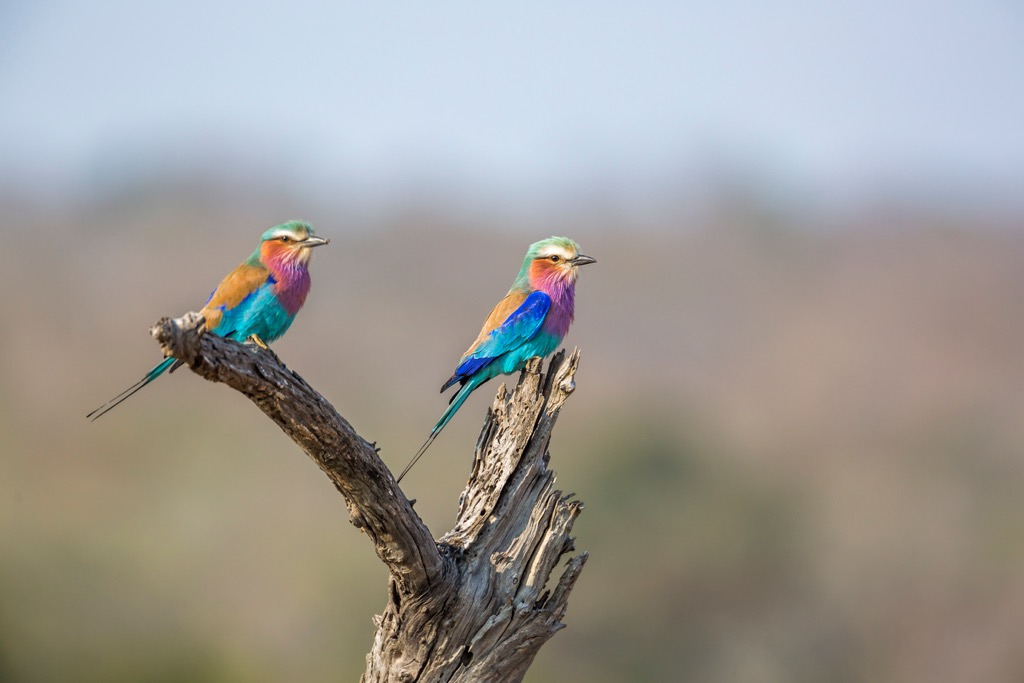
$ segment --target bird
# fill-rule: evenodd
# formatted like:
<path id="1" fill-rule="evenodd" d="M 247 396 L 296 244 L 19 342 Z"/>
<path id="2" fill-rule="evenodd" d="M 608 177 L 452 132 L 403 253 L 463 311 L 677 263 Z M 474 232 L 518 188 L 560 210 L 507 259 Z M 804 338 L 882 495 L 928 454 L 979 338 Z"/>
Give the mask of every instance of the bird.
<path id="1" fill-rule="evenodd" d="M 199 313 L 205 318 L 205 331 L 238 341 L 255 343 L 263 348 L 286 333 L 306 299 L 311 283 L 308 267 L 314 247 L 328 244 L 329 240 L 315 235 L 313 227 L 305 221 L 291 220 L 266 230 L 261 237 L 259 245 L 249 257 L 222 279 Z M 173 373 L 183 362 L 174 358 L 166 358 L 150 370 L 137 382 L 85 416 L 95 421 L 169 370 Z"/>
<path id="2" fill-rule="evenodd" d="M 556 349 L 566 334 L 574 318 L 575 285 L 580 267 L 597 262 L 595 258 L 580 253 L 580 246 L 570 238 L 553 236 L 536 242 L 529 246 L 521 268 L 510 290 L 488 315 L 477 338 L 462 356 L 453 374 L 441 387 L 441 394 L 456 384 L 461 385 L 443 414 L 420 449 L 396 479 L 399 483 L 432 443 L 475 389 L 493 377 L 520 371 L 529 359 L 536 356 L 545 357 Z"/>

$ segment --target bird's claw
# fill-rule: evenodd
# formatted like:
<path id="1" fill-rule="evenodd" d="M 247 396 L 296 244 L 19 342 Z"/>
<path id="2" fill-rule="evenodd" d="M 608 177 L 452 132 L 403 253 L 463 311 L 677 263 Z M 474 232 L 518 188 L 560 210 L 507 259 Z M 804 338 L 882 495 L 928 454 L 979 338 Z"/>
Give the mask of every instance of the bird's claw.
<path id="1" fill-rule="evenodd" d="M 247 339 L 247 341 L 252 343 L 264 350 L 269 350 L 269 346 L 256 334 L 251 334 Z"/>

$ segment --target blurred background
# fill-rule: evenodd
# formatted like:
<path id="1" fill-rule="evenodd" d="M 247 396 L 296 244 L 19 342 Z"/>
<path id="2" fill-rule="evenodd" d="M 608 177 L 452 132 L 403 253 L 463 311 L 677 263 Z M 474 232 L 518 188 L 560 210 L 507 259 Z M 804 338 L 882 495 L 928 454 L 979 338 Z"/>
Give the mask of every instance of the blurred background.
<path id="1" fill-rule="evenodd" d="M 564 630 L 542 649 L 527 681 L 1024 681 L 1024 15 L 1020 3 L 1003 0 L 807 3 L 460 3 L 26 2 L 0 2 L 0 331 L 0 681 L 355 681 L 386 597 L 386 574 L 320 471 L 245 398 L 184 371 L 164 378 L 94 425 L 83 415 L 138 378 L 160 358 L 146 329 L 161 316 L 197 309 L 221 277 L 251 252 L 263 230 L 289 218 L 306 218 L 333 243 L 316 254 L 309 303 L 275 351 L 337 406 L 394 469 L 403 467 L 447 403 L 436 391 L 514 277 L 528 243 L 551 234 L 571 235 L 600 263 L 583 271 L 569 344 L 583 348 L 576 393 L 564 409 L 550 449 L 561 487 L 585 500 L 576 543 L 593 554 L 572 596 Z M 405 483 L 436 537 L 451 528 L 478 430 L 497 385 L 489 384 L 471 399 Z"/>

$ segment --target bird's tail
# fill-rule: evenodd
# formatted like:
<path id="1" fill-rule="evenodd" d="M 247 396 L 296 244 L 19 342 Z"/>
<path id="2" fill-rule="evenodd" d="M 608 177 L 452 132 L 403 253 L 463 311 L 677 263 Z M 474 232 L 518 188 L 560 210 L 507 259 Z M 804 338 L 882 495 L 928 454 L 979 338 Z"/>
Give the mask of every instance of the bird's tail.
<path id="1" fill-rule="evenodd" d="M 161 375 L 176 363 L 177 359 L 170 357 L 161 362 L 153 368 L 137 382 L 126 389 L 119 394 L 85 416 L 93 422 L 114 408 Z"/>
<path id="2" fill-rule="evenodd" d="M 431 431 L 429 436 L 397 478 L 396 483 L 400 483 L 403 478 L 422 456 L 472 392 L 481 382 L 476 382 L 471 379 L 454 395 L 449 406 Z"/>

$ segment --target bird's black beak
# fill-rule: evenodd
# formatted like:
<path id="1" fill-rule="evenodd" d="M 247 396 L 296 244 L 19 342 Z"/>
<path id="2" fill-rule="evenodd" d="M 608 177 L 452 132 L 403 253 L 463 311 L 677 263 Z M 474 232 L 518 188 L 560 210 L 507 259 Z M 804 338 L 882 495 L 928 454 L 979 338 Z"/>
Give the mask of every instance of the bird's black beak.
<path id="1" fill-rule="evenodd" d="M 579 254 L 574 258 L 569 261 L 574 267 L 581 266 L 589 264 L 596 263 L 596 259 L 592 257 L 581 254 Z"/>
<path id="2" fill-rule="evenodd" d="M 307 238 L 299 243 L 302 247 L 307 248 L 312 248 L 318 246 L 329 244 L 330 240 L 326 238 L 323 238 L 315 236 L 308 236 Z"/>

